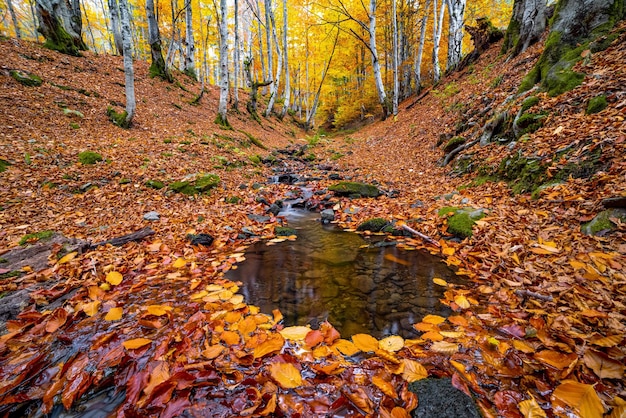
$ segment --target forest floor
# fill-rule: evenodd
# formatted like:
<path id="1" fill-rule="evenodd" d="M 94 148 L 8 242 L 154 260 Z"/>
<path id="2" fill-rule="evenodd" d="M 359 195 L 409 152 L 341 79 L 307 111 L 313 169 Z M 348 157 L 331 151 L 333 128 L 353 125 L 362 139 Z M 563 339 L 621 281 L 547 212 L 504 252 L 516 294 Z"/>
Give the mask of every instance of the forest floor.
<path id="1" fill-rule="evenodd" d="M 245 111 L 229 113 L 234 130 L 221 130 L 213 123 L 218 93 L 210 88 L 198 105 L 190 104 L 201 87 L 181 74 L 174 85 L 147 77 L 148 64 L 136 62 L 137 115 L 130 131 L 113 126 L 106 116 L 107 106 L 124 109 L 122 59 L 85 53 L 83 57 L 67 57 L 34 45 L 9 39 L 0 42 L 0 121 L 0 208 L 0 310 L 3 329 L 0 339 L 0 412 L 4 415 L 34 415 L 63 409 L 95 409 L 122 416 L 279 416 L 407 416 L 419 401 L 407 385 L 424 377 L 452 377 L 453 385 L 474 397 L 483 416 L 624 416 L 626 409 L 624 362 L 626 355 L 626 227 L 616 216 L 596 235 L 582 234 L 580 226 L 602 211 L 608 197 L 622 205 L 626 195 L 626 45 L 624 32 L 606 51 L 588 55 L 581 65 L 587 76 L 580 87 L 554 98 L 532 91 L 539 100 L 532 109 L 542 126 L 516 141 L 473 146 L 444 168 L 441 144 L 460 132 L 469 140 L 479 138 L 488 119 L 503 110 L 516 115 L 525 96 L 514 96 L 520 81 L 542 51 L 539 44 L 509 62 L 494 45 L 476 64 L 449 76 L 416 104 L 413 97 L 402 104 L 398 116 L 347 134 L 324 136 L 303 133 L 292 121 L 263 118 L 259 125 Z M 262 312 L 237 292 L 238 285 L 225 279 L 223 274 L 245 258 L 245 247 L 257 239 L 274 239 L 279 219 L 266 213 L 269 205 L 292 194 L 296 186 L 270 183 L 267 179 L 296 163 L 324 199 L 314 202 L 317 207 L 334 207 L 338 225 L 352 230 L 366 219 L 378 217 L 409 226 L 437 241 L 435 246 L 416 237 L 394 237 L 403 247 L 424 249 L 438 255 L 467 279 L 464 285 L 449 285 L 443 300 L 455 313 L 446 319 L 432 314 L 414 326 L 422 335 L 409 341 L 394 336 L 379 340 L 361 333 L 344 340 L 329 322 L 316 329 L 283 326 L 280 311 Z M 327 192 L 332 176 L 377 184 L 386 193 L 374 199 L 338 197 Z M 446 206 L 479 208 L 487 215 L 474 223 L 472 236 L 460 240 L 450 233 Z M 173 191 L 184 180 L 191 184 L 205 173 L 218 174 L 220 183 L 208 193 L 191 196 Z M 155 234 L 120 246 L 94 245 L 147 227 Z M 10 76 L 10 69 L 36 74 L 43 80 L 40 86 L 23 86 Z M 609 106 L 596 114 L 585 114 L 589 99 L 604 93 Z M 78 153 L 89 150 L 103 155 L 97 164 L 80 163 Z M 187 234 L 211 234 L 212 245 L 193 245 Z M 532 193 L 523 187 L 529 179 L 544 186 Z M 522 167 L 541 167 L 541 181 Z M 518 173 L 501 168 L 504 163 L 523 165 Z M 48 242 L 42 231 L 56 232 Z"/>

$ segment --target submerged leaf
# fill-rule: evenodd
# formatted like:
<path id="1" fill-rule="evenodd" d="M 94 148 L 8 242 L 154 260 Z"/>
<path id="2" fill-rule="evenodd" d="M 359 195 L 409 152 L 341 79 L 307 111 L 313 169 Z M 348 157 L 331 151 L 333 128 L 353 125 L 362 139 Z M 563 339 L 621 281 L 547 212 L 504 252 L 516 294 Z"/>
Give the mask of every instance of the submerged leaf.
<path id="1" fill-rule="evenodd" d="M 302 385 L 302 377 L 299 370 L 291 363 L 273 363 L 269 365 L 269 370 L 272 377 L 282 388 L 287 389 L 294 388 L 298 387 Z"/>

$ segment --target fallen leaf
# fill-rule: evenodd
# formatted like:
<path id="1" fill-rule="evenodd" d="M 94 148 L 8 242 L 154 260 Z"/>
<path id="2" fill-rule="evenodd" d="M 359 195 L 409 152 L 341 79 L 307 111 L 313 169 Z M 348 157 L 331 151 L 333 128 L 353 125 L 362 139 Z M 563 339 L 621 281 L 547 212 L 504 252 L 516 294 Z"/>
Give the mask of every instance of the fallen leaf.
<path id="1" fill-rule="evenodd" d="M 150 305 L 146 307 L 146 308 L 149 314 L 157 316 L 161 316 L 166 314 L 174 309 L 170 306 L 164 305 Z"/>
<path id="2" fill-rule="evenodd" d="M 518 408 L 525 418 L 546 418 L 547 416 L 546 414 L 534 398 L 522 401 L 518 404 Z"/>
<path id="3" fill-rule="evenodd" d="M 560 370 L 565 369 L 570 367 L 572 363 L 578 361 L 578 357 L 575 353 L 567 354 L 552 350 L 543 350 L 534 354 L 534 358 L 538 360 L 545 364 L 549 365 L 555 368 Z"/>
<path id="4" fill-rule="evenodd" d="M 604 408 L 599 398 L 592 385 L 585 384 L 572 380 L 563 380 L 559 386 L 554 391 L 552 395 L 553 399 L 558 400 L 570 407 L 582 417 L 601 417 L 604 412 Z"/>
<path id="5" fill-rule="evenodd" d="M 142 347 L 152 342 L 152 340 L 145 338 L 137 338 L 125 341 L 122 343 L 124 347 L 128 350 L 135 349 Z"/>
<path id="6" fill-rule="evenodd" d="M 297 341 L 303 341 L 308 333 L 311 331 L 311 328 L 306 326 L 293 326 L 282 329 L 279 333 L 286 339 Z"/>
<path id="7" fill-rule="evenodd" d="M 404 339 L 399 336 L 390 336 L 383 339 L 378 342 L 380 349 L 390 352 L 396 352 L 404 347 Z"/>
<path id="8" fill-rule="evenodd" d="M 417 361 L 409 359 L 403 359 L 404 369 L 402 375 L 403 379 L 409 383 L 428 377 L 428 372 L 422 364 Z"/>
<path id="9" fill-rule="evenodd" d="M 86 314 L 91 317 L 97 313 L 101 304 L 101 302 L 97 300 L 91 302 L 85 303 L 82 305 L 82 309 L 85 313 Z"/>
<path id="10" fill-rule="evenodd" d="M 444 341 L 437 341 L 430 346 L 430 350 L 436 352 L 450 355 L 454 354 L 459 351 L 459 347 L 457 343 L 452 343 Z"/>
<path id="11" fill-rule="evenodd" d="M 123 308 L 119 307 L 114 307 L 109 310 L 105 316 L 104 320 L 111 321 L 116 321 L 121 319 L 122 317 L 123 312 Z"/>
<path id="12" fill-rule="evenodd" d="M 378 376 L 373 376 L 372 381 L 372 383 L 380 389 L 385 395 L 389 396 L 394 399 L 398 397 L 397 393 L 392 385 L 386 380 Z"/>
<path id="13" fill-rule="evenodd" d="M 178 269 L 183 267 L 186 266 L 187 262 L 187 260 L 183 257 L 178 257 L 172 265 L 173 267 Z"/>
<path id="14" fill-rule="evenodd" d="M 299 370 L 291 363 L 280 363 L 276 362 L 269 365 L 269 370 L 272 377 L 281 387 L 285 389 L 289 389 L 298 387 L 302 385 L 302 377 Z"/>
<path id="15" fill-rule="evenodd" d="M 350 341 L 343 339 L 339 339 L 334 343 L 333 348 L 335 348 L 344 355 L 349 357 L 354 355 L 361 351 L 355 344 Z"/>
<path id="16" fill-rule="evenodd" d="M 448 285 L 447 281 L 443 280 L 445 279 L 437 278 L 433 278 L 433 282 L 438 285 L 440 286 L 447 287 Z"/>
<path id="17" fill-rule="evenodd" d="M 270 353 L 281 350 L 284 344 L 284 338 L 279 334 L 275 334 L 269 339 L 262 343 L 257 347 L 254 350 L 253 354 L 254 358 L 259 358 L 264 356 Z"/>
<path id="18" fill-rule="evenodd" d="M 466 297 L 462 295 L 457 295 L 456 297 L 455 295 L 454 301 L 457 305 L 463 309 L 468 309 L 470 306 L 470 304 Z"/>
<path id="19" fill-rule="evenodd" d="M 602 379 L 608 378 L 609 379 L 623 379 L 625 367 L 622 362 L 612 359 L 605 354 L 594 350 L 589 349 L 585 352 L 584 359 L 585 365 L 593 370 L 596 375 Z"/>
<path id="20" fill-rule="evenodd" d="M 429 314 L 425 316 L 422 320 L 422 322 L 436 325 L 445 322 L 446 318 L 442 317 L 443 316 Z"/>
<path id="21" fill-rule="evenodd" d="M 352 341 L 357 348 L 364 352 L 374 352 L 379 349 L 379 344 L 378 340 L 370 335 L 366 334 L 356 334 L 352 336 Z"/>
<path id="22" fill-rule="evenodd" d="M 105 281 L 114 286 L 118 285 L 122 282 L 123 278 L 122 274 L 116 271 L 110 271 L 106 276 L 106 277 Z"/>
<path id="23" fill-rule="evenodd" d="M 67 311 L 63 308 L 57 308 L 50 316 L 45 326 L 46 332 L 51 333 L 55 332 L 59 328 L 64 325 L 67 320 L 68 315 Z"/>
<path id="24" fill-rule="evenodd" d="M 222 352 L 224 352 L 225 348 L 224 346 L 217 344 L 219 345 L 215 345 L 209 346 L 209 347 L 202 351 L 202 355 L 206 358 L 210 360 L 217 358 Z"/>
<path id="25" fill-rule="evenodd" d="M 63 264 L 67 263 L 72 260 L 77 256 L 78 252 L 70 252 L 58 260 L 57 264 Z"/>

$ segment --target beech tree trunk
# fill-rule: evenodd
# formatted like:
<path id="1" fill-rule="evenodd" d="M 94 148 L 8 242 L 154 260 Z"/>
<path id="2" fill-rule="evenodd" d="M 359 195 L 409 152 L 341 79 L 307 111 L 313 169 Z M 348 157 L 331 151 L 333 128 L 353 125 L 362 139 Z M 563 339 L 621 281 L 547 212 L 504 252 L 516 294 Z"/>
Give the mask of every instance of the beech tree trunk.
<path id="1" fill-rule="evenodd" d="M 399 91 L 399 79 L 398 70 L 399 72 L 398 63 L 399 58 L 398 56 L 399 52 L 398 37 L 397 7 L 397 0 L 392 0 L 392 15 L 393 37 L 392 45 L 393 53 L 393 114 L 395 117 L 398 113 Z"/>
<path id="2" fill-rule="evenodd" d="M 185 48 L 184 71 L 187 75 L 197 81 L 197 79 L 195 60 L 195 43 L 193 33 L 193 21 L 191 0 L 187 0 L 185 10 L 185 23 L 186 27 L 185 36 Z"/>
<path id="3" fill-rule="evenodd" d="M 446 71 L 452 71 L 456 69 L 461 60 L 462 52 L 463 30 L 463 23 L 466 0 L 445 0 L 448 8 L 449 19 L 448 40 L 448 49 Z"/>
<path id="4" fill-rule="evenodd" d="M 9 12 L 11 16 L 12 22 L 14 26 L 16 37 L 21 40 L 21 33 L 18 22 L 17 16 L 12 3 L 12 0 L 7 0 L 7 5 Z"/>
<path id="5" fill-rule="evenodd" d="M 220 0 L 219 39 L 219 81 L 220 93 L 217 118 L 216 123 L 223 126 L 230 126 L 227 117 L 227 106 L 229 89 L 228 70 L 228 47 L 227 8 L 227 0 Z"/>
<path id="6" fill-rule="evenodd" d="M 416 94 L 419 94 L 422 88 L 422 83 L 421 68 L 426 35 L 426 28 L 428 20 L 429 15 L 430 5 L 432 0 L 427 0 L 427 1 L 424 7 L 424 16 L 422 17 L 420 31 L 419 46 L 417 51 L 417 55 L 415 59 L 415 68 L 414 68 L 416 88 Z"/>
<path id="7" fill-rule="evenodd" d="M 130 126 L 136 110 L 136 102 L 134 84 L 134 75 L 132 51 L 131 38 L 132 37 L 130 25 L 130 12 L 127 0 L 119 0 L 119 4 L 121 29 L 123 48 L 123 55 L 125 79 L 126 109 L 126 116 L 125 120 L 126 126 Z"/>
<path id="8" fill-rule="evenodd" d="M 270 99 L 265 113 L 265 117 L 268 117 L 273 111 L 274 104 L 277 98 L 281 75 L 282 73 L 283 61 L 282 52 L 278 40 L 276 30 L 275 17 L 271 5 L 271 0 L 266 0 L 266 14 L 269 18 L 267 24 L 269 29 L 271 25 L 272 38 L 276 48 L 277 60 L 277 67 L 273 82 L 270 87 Z M 271 42 L 268 45 L 268 51 L 272 51 Z"/>
<path id="9" fill-rule="evenodd" d="M 36 0 L 37 17 L 39 22 L 38 31 L 46 38 L 45 47 L 67 54 L 78 56 L 81 50 L 86 50 L 87 48 L 82 38 L 82 17 L 80 7 L 80 0 Z"/>
<path id="10" fill-rule="evenodd" d="M 385 120 L 389 114 L 388 101 L 384 86 L 382 79 L 381 71 L 376 41 L 376 9 L 377 7 L 376 0 L 370 0 L 369 21 L 369 46 L 371 54 L 373 72 L 378 96 L 383 112 L 382 119 Z"/>
<path id="11" fill-rule="evenodd" d="M 113 34 L 113 38 L 115 46 L 116 52 L 119 56 L 123 54 L 123 45 L 121 32 L 120 27 L 120 15 L 119 8 L 118 4 L 116 0 L 108 0 L 108 4 L 111 23 L 111 29 Z"/>
<path id="12" fill-rule="evenodd" d="M 239 26 L 239 4 L 238 0 L 234 0 L 234 29 L 235 33 L 234 46 L 234 52 L 233 56 L 234 64 L 234 70 L 233 105 L 233 109 L 238 110 L 239 98 L 238 92 L 239 90 L 239 75 L 240 67 L 239 69 L 240 59 L 240 49 Z"/>
<path id="13" fill-rule="evenodd" d="M 291 96 L 290 74 L 289 70 L 288 59 L 288 43 L 287 39 L 288 27 L 287 0 L 283 0 L 283 50 L 285 73 L 285 98 L 283 108 L 280 114 L 281 119 L 285 116 L 290 106 Z"/>
<path id="14" fill-rule="evenodd" d="M 151 77 L 160 77 L 163 79 L 171 82 L 172 80 L 171 76 L 167 70 L 166 67 L 162 52 L 161 43 L 161 39 L 157 21 L 154 12 L 154 0 L 146 0 L 146 12 L 148 23 L 148 41 L 150 45 L 152 62 L 149 71 Z"/>
<path id="15" fill-rule="evenodd" d="M 547 21 L 546 6 L 546 0 L 514 0 L 512 16 L 507 29 L 502 49 L 502 54 L 511 51 L 511 55 L 514 56 L 522 52 L 540 39 L 546 27 Z"/>
<path id="16" fill-rule="evenodd" d="M 439 44 L 441 39 L 443 20 L 445 8 L 442 0 L 441 1 L 440 7 L 438 7 L 438 0 L 434 0 L 433 5 L 433 49 L 432 53 L 433 73 L 433 83 L 436 84 L 438 83 L 441 77 L 441 72 L 439 60 Z"/>

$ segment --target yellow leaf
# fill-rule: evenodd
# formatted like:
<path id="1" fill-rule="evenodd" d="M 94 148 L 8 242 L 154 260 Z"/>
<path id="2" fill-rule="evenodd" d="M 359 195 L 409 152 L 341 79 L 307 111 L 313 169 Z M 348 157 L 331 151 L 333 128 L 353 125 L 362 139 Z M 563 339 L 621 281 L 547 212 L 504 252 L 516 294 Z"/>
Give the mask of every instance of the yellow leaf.
<path id="1" fill-rule="evenodd" d="M 604 410 L 602 403 L 592 385 L 585 384 L 572 380 L 563 380 L 553 393 L 552 397 L 570 407 L 582 417 L 602 417 Z"/>
<path id="2" fill-rule="evenodd" d="M 244 299 L 244 296 L 240 294 L 235 294 L 237 295 L 233 295 L 228 301 L 234 305 L 237 305 L 242 303 Z"/>
<path id="3" fill-rule="evenodd" d="M 430 350 L 436 352 L 450 355 L 454 354 L 459 351 L 459 346 L 455 343 L 451 343 L 443 341 L 439 341 L 435 342 L 431 345 Z"/>
<path id="4" fill-rule="evenodd" d="M 311 328 L 306 326 L 292 326 L 282 329 L 284 330 L 279 331 L 282 336 L 286 339 L 297 341 L 304 341 L 305 337 L 311 330 Z"/>
<path id="5" fill-rule="evenodd" d="M 106 276 L 106 281 L 110 284 L 114 286 L 118 285 L 122 282 L 123 278 L 122 274 L 116 271 L 110 271 Z"/>
<path id="6" fill-rule="evenodd" d="M 94 315 L 98 312 L 101 302 L 97 300 L 82 305 L 82 310 L 90 317 Z"/>
<path id="7" fill-rule="evenodd" d="M 470 304 L 466 297 L 462 295 L 457 295 L 454 299 L 454 300 L 457 305 L 463 309 L 468 309 L 470 306 Z"/>
<path id="8" fill-rule="evenodd" d="M 205 290 L 201 290 L 203 291 L 197 292 L 191 295 L 191 299 L 194 300 L 199 300 L 208 295 L 208 292 Z"/>
<path id="9" fill-rule="evenodd" d="M 378 342 L 380 349 L 390 352 L 396 352 L 404 347 L 404 340 L 401 336 L 397 336 L 393 335 L 395 336 L 390 336 L 383 339 Z"/>
<path id="10" fill-rule="evenodd" d="M 422 322 L 436 325 L 444 322 L 446 320 L 443 316 L 429 314 L 425 316 L 422 320 Z"/>
<path id="11" fill-rule="evenodd" d="M 378 349 L 379 345 L 378 344 L 378 340 L 370 335 L 366 334 L 356 334 L 352 336 L 352 340 L 355 346 L 359 349 L 364 352 L 374 352 Z"/>
<path id="12" fill-rule="evenodd" d="M 617 334 L 604 337 L 604 336 L 598 334 L 594 334 L 589 338 L 589 342 L 592 344 L 603 347 L 613 347 L 619 344 L 623 340 L 624 336 L 623 334 Z"/>
<path id="13" fill-rule="evenodd" d="M 450 256 L 454 254 L 455 253 L 455 249 L 452 247 L 446 247 L 442 249 L 442 253 L 445 255 Z"/>
<path id="14" fill-rule="evenodd" d="M 372 383 L 380 389 L 383 393 L 392 398 L 398 398 L 397 392 L 396 392 L 394 388 L 389 382 L 382 378 L 378 376 L 374 376 L 372 379 Z"/>
<path id="15" fill-rule="evenodd" d="M 76 257 L 78 253 L 76 252 L 71 252 L 67 254 L 60 259 L 59 259 L 57 263 L 60 264 L 64 264 L 72 260 Z"/>
<path id="16" fill-rule="evenodd" d="M 348 356 L 352 356 L 361 351 L 360 349 L 355 346 L 352 342 L 344 339 L 338 339 L 333 346 L 333 348 L 335 348 L 344 355 L 350 357 Z"/>
<path id="17" fill-rule="evenodd" d="M 256 321 L 253 316 L 249 316 L 244 319 L 238 324 L 238 329 L 244 336 L 244 337 L 248 335 L 254 331 L 257 327 L 257 325 Z"/>
<path id="18" fill-rule="evenodd" d="M 513 346 L 519 351 L 526 353 L 534 353 L 535 349 L 531 346 L 523 341 L 519 340 L 513 340 Z"/>
<path id="19" fill-rule="evenodd" d="M 612 379 L 622 379 L 624 376 L 624 371 L 625 367 L 620 361 L 614 360 L 605 354 L 601 352 L 589 349 L 585 352 L 584 359 L 584 363 L 593 370 L 596 375 L 603 379 L 607 378 Z"/>
<path id="20" fill-rule="evenodd" d="M 409 383 L 426 378 L 429 374 L 422 364 L 417 361 L 409 359 L 403 359 L 404 364 L 404 368 L 402 376 L 404 380 Z"/>
<path id="21" fill-rule="evenodd" d="M 284 344 L 284 338 L 279 334 L 274 334 L 274 336 L 264 342 L 255 348 L 253 354 L 254 358 L 259 358 L 264 356 L 275 351 L 281 350 Z"/>
<path id="22" fill-rule="evenodd" d="M 433 278 L 433 282 L 438 285 L 440 286 L 447 287 L 448 285 L 448 283 L 443 279 L 436 277 L 437 278 Z"/>
<path id="23" fill-rule="evenodd" d="M 229 345 L 235 345 L 240 343 L 240 338 L 239 333 L 232 331 L 223 331 L 220 337 L 222 341 Z"/>
<path id="24" fill-rule="evenodd" d="M 443 337 L 448 338 L 452 338 L 454 339 L 462 337 L 464 334 L 464 332 L 460 331 L 439 331 L 439 332 Z"/>
<path id="25" fill-rule="evenodd" d="M 275 381 L 284 389 L 296 388 L 302 385 L 302 378 L 300 372 L 293 364 L 289 363 L 272 363 L 269 367 L 270 374 Z"/>
<path id="26" fill-rule="evenodd" d="M 147 306 L 147 308 L 148 313 L 149 313 L 156 316 L 161 316 L 172 310 L 172 306 L 162 305 L 151 305 Z"/>
<path id="27" fill-rule="evenodd" d="M 144 338 L 137 338 L 129 340 L 123 342 L 123 346 L 128 350 L 135 349 L 142 347 L 152 342 L 152 340 Z"/>
<path id="28" fill-rule="evenodd" d="M 121 319 L 122 318 L 123 310 L 121 307 L 114 307 L 109 310 L 105 316 L 104 320 L 111 321 L 116 321 Z"/>
<path id="29" fill-rule="evenodd" d="M 172 266 L 175 268 L 180 268 L 184 267 L 187 263 L 187 260 L 183 257 L 181 257 L 176 259 Z"/>
<path id="30" fill-rule="evenodd" d="M 522 401 L 518 404 L 518 408 L 525 418 L 544 418 L 548 416 L 546 414 L 534 398 Z"/>
<path id="31" fill-rule="evenodd" d="M 578 356 L 574 353 L 566 354 L 558 351 L 546 349 L 534 354 L 535 358 L 543 363 L 551 366 L 555 368 L 560 370 L 569 368 L 572 364 L 574 362 L 578 361 Z"/>
<path id="32" fill-rule="evenodd" d="M 466 366 L 458 361 L 450 360 L 450 363 L 455 369 L 463 374 L 466 373 Z"/>

